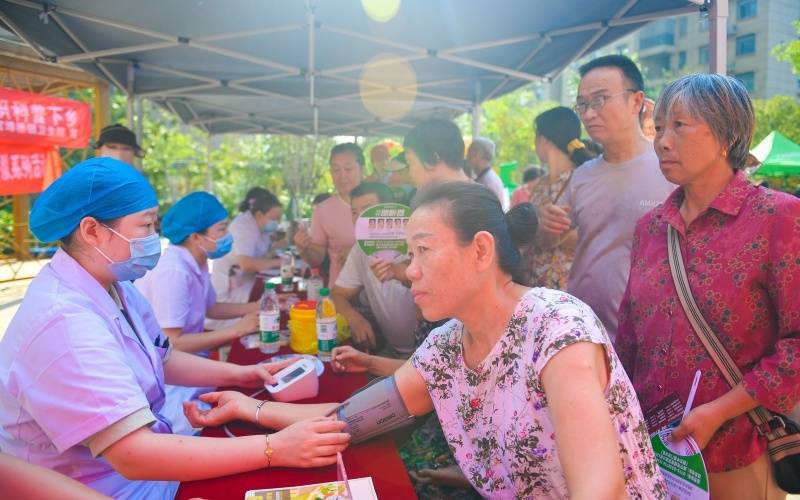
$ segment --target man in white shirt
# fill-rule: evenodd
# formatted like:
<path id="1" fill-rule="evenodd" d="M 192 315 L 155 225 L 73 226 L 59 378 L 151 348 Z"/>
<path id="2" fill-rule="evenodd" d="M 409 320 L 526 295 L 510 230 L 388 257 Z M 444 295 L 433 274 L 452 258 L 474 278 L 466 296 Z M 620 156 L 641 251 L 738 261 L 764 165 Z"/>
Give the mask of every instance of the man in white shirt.
<path id="1" fill-rule="evenodd" d="M 645 101 L 644 84 L 641 72 L 628 57 L 613 55 L 594 59 L 580 68 L 581 77 L 575 109 L 592 139 L 604 147 L 603 155 L 587 162 L 576 169 L 558 205 L 545 205 L 540 212 L 540 229 L 537 237 L 541 246 L 555 245 L 570 228 L 577 227 L 578 237 L 575 255 L 566 290 L 589 305 L 604 324 L 612 340 L 616 335 L 619 306 L 626 287 L 630 268 L 630 254 L 635 226 L 638 219 L 663 201 L 675 187 L 662 176 L 652 143 L 643 134 L 640 118 Z"/>
<path id="2" fill-rule="evenodd" d="M 376 352 L 378 336 L 369 320 L 352 305 L 357 302 L 362 289 L 366 295 L 370 309 L 382 334 L 389 346 L 388 354 L 398 357 L 407 358 L 414 350 L 414 332 L 417 322 L 416 309 L 410 289 L 398 281 L 393 279 L 381 283 L 369 267 L 373 259 L 364 253 L 357 243 L 352 248 L 331 292 L 338 313 L 339 312 L 348 320 L 356 347 L 366 352 Z M 378 183 L 366 182 L 358 185 L 350 194 L 351 210 L 353 225 L 363 211 L 372 206 L 393 201 L 392 193 L 388 186 Z"/>
<path id="3" fill-rule="evenodd" d="M 474 180 L 488 188 L 495 193 L 500 201 L 504 211 L 508 210 L 509 206 L 509 197 L 501 179 L 492 168 L 492 163 L 495 157 L 495 152 L 496 148 L 493 141 L 484 137 L 475 137 L 469 147 L 466 159 L 467 164 L 474 176 Z"/>

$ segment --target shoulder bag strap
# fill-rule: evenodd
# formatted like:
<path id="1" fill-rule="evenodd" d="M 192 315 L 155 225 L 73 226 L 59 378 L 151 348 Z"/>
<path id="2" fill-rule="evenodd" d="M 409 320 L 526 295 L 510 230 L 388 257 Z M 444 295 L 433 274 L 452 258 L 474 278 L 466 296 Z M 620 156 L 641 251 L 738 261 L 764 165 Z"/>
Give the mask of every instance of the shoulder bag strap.
<path id="1" fill-rule="evenodd" d="M 679 237 L 675 228 L 668 224 L 668 251 L 671 274 L 682 306 L 691 325 L 702 343 L 732 389 L 742 381 L 742 373 L 721 342 L 702 315 L 693 297 L 684 265 L 679 242 Z M 760 406 L 748 412 L 749 417 L 758 431 L 769 439 L 772 439 L 787 435 L 782 425 L 776 426 L 772 424 L 774 417 L 768 410 Z"/>

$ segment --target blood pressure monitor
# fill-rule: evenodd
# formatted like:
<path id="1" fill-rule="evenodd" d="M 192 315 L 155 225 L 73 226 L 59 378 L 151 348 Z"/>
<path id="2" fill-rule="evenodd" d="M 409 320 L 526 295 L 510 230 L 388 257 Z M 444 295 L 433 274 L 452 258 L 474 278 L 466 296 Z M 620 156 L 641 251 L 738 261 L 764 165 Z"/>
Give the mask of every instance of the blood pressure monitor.
<path id="1" fill-rule="evenodd" d="M 304 357 L 285 367 L 273 375 L 275 380 L 273 384 L 265 383 L 265 388 L 272 396 L 274 400 L 281 402 L 289 402 L 314 397 L 318 394 L 319 388 L 319 382 L 314 360 L 306 357 Z"/>

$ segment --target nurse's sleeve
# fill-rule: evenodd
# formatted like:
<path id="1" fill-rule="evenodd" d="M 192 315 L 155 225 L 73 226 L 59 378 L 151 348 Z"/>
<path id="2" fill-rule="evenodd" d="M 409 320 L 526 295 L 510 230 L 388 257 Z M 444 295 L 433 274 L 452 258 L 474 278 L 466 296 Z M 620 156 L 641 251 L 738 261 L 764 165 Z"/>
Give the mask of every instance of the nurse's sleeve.
<path id="1" fill-rule="evenodd" d="M 232 254 L 237 255 L 242 255 L 252 257 L 261 257 L 257 253 L 260 234 L 251 227 L 247 227 L 246 224 L 239 223 L 230 225 L 229 230 L 233 236 Z M 236 222 L 242 222 L 241 220 Z"/>
<path id="2" fill-rule="evenodd" d="M 147 398 L 138 383 L 130 359 L 104 321 L 90 312 L 64 310 L 48 316 L 53 318 L 39 329 L 30 332 L 29 341 L 22 346 L 10 369 L 8 388 L 21 405 L 33 418 L 61 453 L 74 446 L 82 443 L 99 432 L 130 415 L 137 413 L 144 417 L 141 421 L 149 423 L 155 421 Z M 150 366 L 140 368 L 151 370 Z"/>
<path id="3" fill-rule="evenodd" d="M 187 274 L 178 270 L 169 269 L 158 272 L 155 282 L 151 283 L 151 287 L 153 296 L 150 305 L 160 328 L 184 328 L 190 315 L 192 307 L 202 307 L 191 303 L 190 291 L 191 283 Z"/>

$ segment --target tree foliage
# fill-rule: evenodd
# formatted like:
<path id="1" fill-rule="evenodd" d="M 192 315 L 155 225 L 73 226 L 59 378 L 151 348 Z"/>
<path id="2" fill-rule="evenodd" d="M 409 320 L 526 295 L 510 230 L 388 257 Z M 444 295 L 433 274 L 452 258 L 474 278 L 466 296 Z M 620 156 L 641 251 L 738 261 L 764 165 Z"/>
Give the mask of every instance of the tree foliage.
<path id="1" fill-rule="evenodd" d="M 776 46 L 773 50 L 773 54 L 780 60 L 788 62 L 791 64 L 794 73 L 800 75 L 800 20 L 793 22 L 798 34 L 798 39 Z"/>

